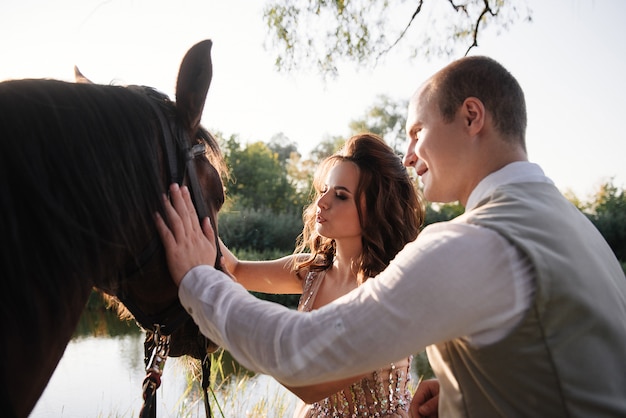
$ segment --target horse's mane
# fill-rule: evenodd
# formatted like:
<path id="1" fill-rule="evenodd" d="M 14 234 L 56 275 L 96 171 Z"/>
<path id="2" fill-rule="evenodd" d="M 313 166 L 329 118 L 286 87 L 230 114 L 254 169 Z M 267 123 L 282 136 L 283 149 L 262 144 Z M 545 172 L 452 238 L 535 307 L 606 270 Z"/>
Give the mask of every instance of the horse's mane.
<path id="1" fill-rule="evenodd" d="M 175 119 L 174 106 L 164 95 L 146 88 L 77 84 L 51 80 L 18 80 L 0 83 L 0 187 L 2 203 L 0 207 L 0 227 L 3 243 L 0 256 L 3 291 L 1 310 L 11 311 L 14 296 L 27 295 L 36 287 L 47 292 L 51 300 L 63 301 L 63 289 L 74 281 L 92 280 L 95 286 L 106 289 L 116 288 L 117 273 L 126 261 L 121 254 L 128 254 L 145 243 L 146 238 L 156 234 L 152 214 L 162 209 L 161 196 L 163 192 L 160 143 L 163 119 L 170 122 Z M 219 156 L 214 163 L 221 161 L 218 146 L 210 135 L 206 135 L 213 154 Z M 159 111 L 171 113 L 161 117 Z M 15 303 L 25 303 L 20 297 Z"/>

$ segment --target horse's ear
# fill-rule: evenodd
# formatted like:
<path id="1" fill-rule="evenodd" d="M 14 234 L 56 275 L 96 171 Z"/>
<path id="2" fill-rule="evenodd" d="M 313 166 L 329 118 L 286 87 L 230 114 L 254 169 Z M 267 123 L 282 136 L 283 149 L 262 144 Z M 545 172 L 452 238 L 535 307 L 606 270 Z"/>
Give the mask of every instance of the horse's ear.
<path id="1" fill-rule="evenodd" d="M 74 66 L 75 81 L 78 83 L 94 84 L 93 82 L 83 75 L 80 71 L 77 66 Z"/>
<path id="2" fill-rule="evenodd" d="M 201 116 L 212 77 L 212 64 L 210 55 L 212 44 L 211 40 L 205 40 L 198 43 L 191 48 L 184 57 L 180 67 L 176 88 L 176 100 L 178 113 L 182 120 L 192 132 L 200 125 Z"/>

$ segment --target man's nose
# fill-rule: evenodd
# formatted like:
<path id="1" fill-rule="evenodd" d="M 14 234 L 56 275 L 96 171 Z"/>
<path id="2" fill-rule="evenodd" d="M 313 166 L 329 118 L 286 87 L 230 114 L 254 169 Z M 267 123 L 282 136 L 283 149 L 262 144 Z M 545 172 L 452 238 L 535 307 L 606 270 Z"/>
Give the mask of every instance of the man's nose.
<path id="1" fill-rule="evenodd" d="M 406 146 L 406 152 L 403 158 L 403 165 L 407 167 L 413 167 L 417 164 L 418 158 L 415 151 L 416 143 L 417 142 L 413 140 L 409 139 Z"/>
<path id="2" fill-rule="evenodd" d="M 416 164 L 418 159 L 413 149 L 410 149 L 404 157 L 403 160 L 403 165 L 407 167 L 414 167 Z"/>

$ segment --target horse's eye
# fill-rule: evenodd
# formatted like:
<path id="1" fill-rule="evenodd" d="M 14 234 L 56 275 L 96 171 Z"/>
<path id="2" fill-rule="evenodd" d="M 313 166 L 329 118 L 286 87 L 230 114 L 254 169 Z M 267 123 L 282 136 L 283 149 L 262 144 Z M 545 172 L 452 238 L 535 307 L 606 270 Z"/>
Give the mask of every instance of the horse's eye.
<path id="1" fill-rule="evenodd" d="M 207 154 L 206 153 L 206 144 L 202 143 L 198 143 L 193 146 L 190 151 L 190 158 L 195 158 L 198 156 Z"/>

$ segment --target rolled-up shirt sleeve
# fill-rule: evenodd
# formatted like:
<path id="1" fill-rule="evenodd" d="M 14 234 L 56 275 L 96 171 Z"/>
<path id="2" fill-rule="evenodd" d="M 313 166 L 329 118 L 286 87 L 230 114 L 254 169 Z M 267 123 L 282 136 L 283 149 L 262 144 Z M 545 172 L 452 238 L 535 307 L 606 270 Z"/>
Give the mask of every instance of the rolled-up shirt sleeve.
<path id="1" fill-rule="evenodd" d="M 511 276 L 511 245 L 494 232 L 474 225 L 428 226 L 414 242 L 407 245 L 383 273 L 330 304 L 311 312 L 298 312 L 275 303 L 259 300 L 226 275 L 208 266 L 197 266 L 185 275 L 179 289 L 179 297 L 203 334 L 227 350 L 248 369 L 271 375 L 286 385 L 297 386 L 348 377 L 374 370 L 405 356 L 420 352 L 427 345 L 463 336 L 482 333 L 510 320 L 510 312 L 516 298 L 514 285 L 503 277 Z"/>

